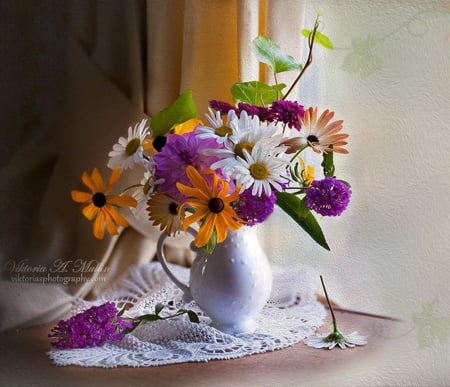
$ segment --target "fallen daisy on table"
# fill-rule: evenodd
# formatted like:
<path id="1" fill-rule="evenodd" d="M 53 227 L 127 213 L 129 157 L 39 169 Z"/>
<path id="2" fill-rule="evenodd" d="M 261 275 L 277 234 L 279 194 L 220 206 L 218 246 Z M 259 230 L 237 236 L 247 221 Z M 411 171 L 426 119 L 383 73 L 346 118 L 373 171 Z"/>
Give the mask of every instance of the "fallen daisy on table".
<path id="1" fill-rule="evenodd" d="M 320 276 L 321 281 L 322 285 L 325 295 L 332 317 L 333 331 L 329 334 L 318 334 L 311 336 L 304 340 L 305 344 L 311 347 L 318 348 L 323 348 L 332 349 L 336 347 L 340 347 L 341 349 L 352 348 L 356 346 L 362 346 L 367 344 L 367 336 L 360 335 L 356 332 L 348 334 L 343 334 L 338 328 L 337 323 L 332 306 L 331 306 L 322 276 Z"/>

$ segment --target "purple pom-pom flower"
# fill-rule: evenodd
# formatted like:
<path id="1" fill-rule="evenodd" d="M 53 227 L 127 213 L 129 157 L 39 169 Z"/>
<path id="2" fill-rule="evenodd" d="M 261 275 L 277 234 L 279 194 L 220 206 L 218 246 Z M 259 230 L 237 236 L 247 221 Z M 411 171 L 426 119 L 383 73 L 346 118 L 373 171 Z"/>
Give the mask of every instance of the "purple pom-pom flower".
<path id="1" fill-rule="evenodd" d="M 305 201 L 308 208 L 324 216 L 339 216 L 347 207 L 349 203 L 351 195 L 351 190 L 345 183 L 333 177 L 327 177 L 321 180 L 316 180 L 312 182 L 310 187 L 306 191 Z"/>
<path id="2" fill-rule="evenodd" d="M 252 195 L 252 189 L 248 189 L 240 194 L 240 198 L 235 207 L 236 211 L 240 218 L 246 222 L 246 225 L 251 226 L 264 222 L 272 212 L 273 212 L 276 200 L 276 193 L 273 191 L 268 197 L 264 192 L 259 196 Z"/>

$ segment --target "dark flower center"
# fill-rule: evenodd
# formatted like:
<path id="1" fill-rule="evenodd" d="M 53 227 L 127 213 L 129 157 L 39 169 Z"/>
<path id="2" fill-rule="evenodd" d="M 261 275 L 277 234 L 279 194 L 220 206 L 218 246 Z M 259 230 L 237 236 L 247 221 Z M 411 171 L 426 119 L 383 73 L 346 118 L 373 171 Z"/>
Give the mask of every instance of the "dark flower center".
<path id="1" fill-rule="evenodd" d="M 170 214 L 173 215 L 177 215 L 178 213 L 178 207 L 177 203 L 173 202 L 171 204 L 170 202 L 168 209 Z"/>
<path id="2" fill-rule="evenodd" d="M 208 205 L 209 210 L 214 213 L 218 213 L 222 212 L 225 206 L 223 200 L 219 198 L 213 198 L 209 200 Z"/>
<path id="3" fill-rule="evenodd" d="M 154 148 L 159 152 L 160 152 L 165 145 L 167 141 L 167 138 L 164 136 L 156 136 L 153 140 L 153 142 L 152 143 Z"/>
<path id="4" fill-rule="evenodd" d="M 106 203 L 106 196 L 103 194 L 105 193 L 97 192 L 92 197 L 92 202 L 95 206 L 100 208 L 104 206 Z"/>
<path id="5" fill-rule="evenodd" d="M 310 135 L 307 137 L 307 141 L 310 143 L 318 143 L 319 141 L 318 137 L 315 135 Z"/>

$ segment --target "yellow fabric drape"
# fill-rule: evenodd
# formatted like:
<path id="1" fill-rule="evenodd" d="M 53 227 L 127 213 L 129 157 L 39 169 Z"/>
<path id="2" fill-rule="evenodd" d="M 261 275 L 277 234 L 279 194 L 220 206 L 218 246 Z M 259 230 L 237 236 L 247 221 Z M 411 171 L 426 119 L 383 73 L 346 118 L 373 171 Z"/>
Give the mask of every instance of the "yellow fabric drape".
<path id="1" fill-rule="evenodd" d="M 81 188 L 80 177 L 83 171 L 91 171 L 96 165 L 105 173 L 108 151 L 126 129 L 144 117 L 153 115 L 176 99 L 181 91 L 191 87 L 201 116 L 206 112 L 209 99 L 231 100 L 228 88 L 236 81 L 258 79 L 259 67 L 250 50 L 251 40 L 261 33 L 261 23 L 267 26 L 267 34 L 273 34 L 288 53 L 294 53 L 298 48 L 291 38 L 294 31 L 300 32 L 303 15 L 303 2 L 290 0 L 261 2 L 257 0 L 163 0 L 131 1 L 123 2 L 75 2 L 71 19 L 72 31 L 68 41 L 67 92 L 60 118 L 55 124 L 52 132 L 40 134 L 22 150 L 8 167 L 0 173 L 2 183 L 0 210 L 6 216 L 0 226 L 2 273 L 0 285 L 0 330 L 33 325 L 61 317 L 70 308 L 70 301 L 77 297 L 96 296 L 110 281 L 118 276 L 131 264 L 146 262 L 154 256 L 159 229 L 151 227 L 145 216 L 141 219 L 130 219 L 131 226 L 115 237 L 106 237 L 102 242 L 93 238 L 90 224 L 80 214 L 78 206 L 70 200 L 70 190 Z M 88 277 L 84 283 L 53 284 L 14 283 L 12 265 L 24 260 L 31 268 L 40 265 L 50 271 L 57 261 L 72 261 L 77 259 L 92 260 L 109 269 L 102 283 L 97 274 L 85 273 Z M 173 262 L 188 264 L 193 257 L 185 244 L 174 244 L 167 252 Z"/>

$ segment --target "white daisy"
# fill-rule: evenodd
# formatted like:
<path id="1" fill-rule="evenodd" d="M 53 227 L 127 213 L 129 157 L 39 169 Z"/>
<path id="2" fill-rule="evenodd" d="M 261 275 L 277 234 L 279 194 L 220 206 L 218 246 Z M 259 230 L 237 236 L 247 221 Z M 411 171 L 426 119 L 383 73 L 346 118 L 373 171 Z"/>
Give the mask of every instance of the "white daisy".
<path id="1" fill-rule="evenodd" d="M 157 186 L 162 183 L 165 179 L 156 179 L 154 173 L 154 163 L 149 163 L 149 170 L 145 172 L 143 177 L 140 182 L 140 183 L 132 195 L 138 203 L 136 207 L 132 208 L 132 212 L 136 215 L 140 213 L 146 206 L 147 202 L 150 197 L 155 191 Z"/>
<path id="2" fill-rule="evenodd" d="M 230 123 L 233 133 L 231 137 L 232 141 L 236 144 L 245 142 L 248 143 L 255 143 L 261 140 L 265 140 L 278 141 L 278 145 L 282 140 L 282 136 L 276 124 L 272 123 L 268 123 L 260 120 L 258 116 L 248 116 L 248 112 L 244 111 L 239 115 L 241 116 L 234 118 Z"/>
<path id="3" fill-rule="evenodd" d="M 282 191 L 282 184 L 286 182 L 286 171 L 289 163 L 277 154 L 275 149 L 268 146 L 262 142 L 258 142 L 252 149 L 251 154 L 245 149 L 243 150 L 245 158 L 236 157 L 237 164 L 233 166 L 233 176 L 236 180 L 236 184 L 241 186 L 243 190 L 252 187 L 252 195 L 259 196 L 264 192 L 266 195 L 270 196 L 272 192 L 272 188 L 278 191 Z"/>
<path id="4" fill-rule="evenodd" d="M 322 335 L 320 334 L 314 335 L 304 340 L 305 344 L 311 347 L 318 348 L 325 348 L 332 349 L 337 346 L 341 348 L 341 349 L 352 348 L 356 346 L 362 346 L 367 344 L 367 336 L 360 335 L 356 332 L 346 335 L 340 332 L 332 306 L 328 296 L 324 281 L 321 275 L 320 278 L 326 299 L 331 314 L 333 329 L 331 333 Z"/>
<path id="5" fill-rule="evenodd" d="M 150 135 L 149 129 L 147 126 L 147 119 L 143 119 L 140 123 L 136 124 L 134 128 L 130 127 L 128 129 L 128 137 L 119 137 L 118 143 L 114 144 L 113 149 L 108 155 L 110 158 L 107 166 L 112 169 L 119 166 L 124 170 L 133 168 L 135 163 L 143 165 L 147 164 L 143 152 L 143 144 L 147 136 Z"/>
<path id="6" fill-rule="evenodd" d="M 201 125 L 196 128 L 197 136 L 201 139 L 215 138 L 217 142 L 222 143 L 228 141 L 228 137 L 233 134 L 231 126 L 231 122 L 236 118 L 236 114 L 234 110 L 230 110 L 227 115 L 226 123 L 225 125 L 221 113 L 218 111 L 214 113 L 212 109 L 208 107 L 209 113 L 204 114 L 212 126 L 205 126 Z"/>
<path id="7" fill-rule="evenodd" d="M 234 169 L 241 164 L 239 158 L 245 159 L 244 150 L 250 155 L 256 144 L 260 143 L 272 154 L 283 151 L 288 148 L 279 146 L 283 141 L 283 135 L 278 132 L 278 128 L 273 124 L 268 124 L 264 122 L 260 122 L 258 116 L 249 117 L 245 111 L 239 117 L 235 117 L 230 123 L 233 133 L 229 138 L 229 140 L 223 143 L 224 149 L 215 149 L 208 151 L 208 154 L 217 156 L 222 159 L 211 165 L 211 169 L 222 169 L 223 173 L 229 175 L 233 174 Z"/>
<path id="8" fill-rule="evenodd" d="M 335 331 L 331 334 L 315 335 L 310 337 L 303 341 L 305 344 L 311 347 L 318 348 L 323 348 L 332 349 L 337 346 L 341 348 L 341 349 L 352 348 L 356 346 L 362 346 L 367 344 L 367 336 L 360 335 L 356 332 L 346 335 L 343 334 L 339 331 Z"/>

